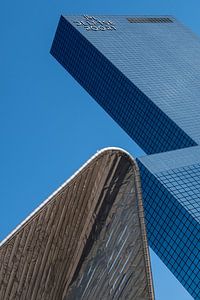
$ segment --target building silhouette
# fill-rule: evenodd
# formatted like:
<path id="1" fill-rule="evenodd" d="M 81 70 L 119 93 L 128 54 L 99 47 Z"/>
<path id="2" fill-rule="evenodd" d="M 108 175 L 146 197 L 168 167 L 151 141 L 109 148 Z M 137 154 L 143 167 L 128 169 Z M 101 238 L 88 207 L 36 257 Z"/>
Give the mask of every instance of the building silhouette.
<path id="1" fill-rule="evenodd" d="M 141 174 L 143 195 L 148 237 L 150 245 L 177 278 L 195 299 L 200 299 L 200 182 L 200 58 L 200 39 L 171 16 L 151 16 L 147 17 L 119 16 L 61 16 L 51 50 L 51 53 L 71 75 L 75 78 L 102 107 L 148 155 L 137 159 Z"/>
<path id="2" fill-rule="evenodd" d="M 154 300 L 154 295 L 151 275 L 150 264 L 144 218 L 139 173 L 137 165 L 127 152 L 117 148 L 107 148 L 100 151 L 94 156 L 79 170 L 55 192 L 2 242 L 0 246 L 0 299 L 5 300 L 11 299 L 20 300 L 24 299 L 35 300 L 83 299 L 87 300 L 102 299 L 135 299 Z"/>

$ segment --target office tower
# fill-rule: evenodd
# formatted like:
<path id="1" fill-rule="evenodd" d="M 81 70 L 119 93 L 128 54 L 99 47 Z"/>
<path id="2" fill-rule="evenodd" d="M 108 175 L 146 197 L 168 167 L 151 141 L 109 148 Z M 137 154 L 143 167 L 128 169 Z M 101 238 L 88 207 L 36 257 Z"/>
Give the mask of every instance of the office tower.
<path id="1" fill-rule="evenodd" d="M 200 223 L 200 79 L 200 39 L 173 18 L 169 16 L 150 17 L 116 16 L 62 16 L 59 23 L 51 49 L 51 53 L 61 64 L 88 92 L 104 109 L 148 155 L 138 159 L 141 175 L 147 230 L 150 245 L 168 267 L 195 299 L 200 299 L 200 253 L 199 249 Z"/>
<path id="2" fill-rule="evenodd" d="M 149 257 L 145 226 L 138 168 L 136 162 L 123 150 L 116 148 L 108 148 L 100 151 L 94 156 L 77 172 L 56 191 L 9 236 L 0 244 L 0 299 L 6 300 L 11 299 L 20 300 L 25 299 L 34 300 L 38 299 L 42 300 L 79 299 L 91 300 L 96 299 L 139 299 L 150 300 L 154 299 Z"/>

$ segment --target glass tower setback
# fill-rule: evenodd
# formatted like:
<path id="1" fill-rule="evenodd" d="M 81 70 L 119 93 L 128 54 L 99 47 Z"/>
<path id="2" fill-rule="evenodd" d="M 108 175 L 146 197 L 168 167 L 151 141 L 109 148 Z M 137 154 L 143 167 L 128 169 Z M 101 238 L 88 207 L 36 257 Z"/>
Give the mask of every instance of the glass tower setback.
<path id="1" fill-rule="evenodd" d="M 149 155 L 138 159 L 142 180 L 143 195 L 148 234 L 150 245 L 195 299 L 200 299 L 200 263 L 199 244 L 200 200 L 200 140 L 200 39 L 172 17 L 168 16 L 150 17 L 116 16 L 62 16 L 60 20 L 52 46 L 51 53 L 90 94 L 104 109 L 140 146 Z"/>

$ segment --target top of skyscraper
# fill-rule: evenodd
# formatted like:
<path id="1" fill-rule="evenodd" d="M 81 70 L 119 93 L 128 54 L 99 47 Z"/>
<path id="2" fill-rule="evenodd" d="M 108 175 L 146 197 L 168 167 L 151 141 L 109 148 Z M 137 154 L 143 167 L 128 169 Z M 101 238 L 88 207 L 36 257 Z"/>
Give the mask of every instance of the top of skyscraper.
<path id="1" fill-rule="evenodd" d="M 125 76 L 132 85 L 132 89 L 124 86 L 124 92 L 126 97 L 136 98 L 133 94 L 133 84 L 135 87 L 135 94 L 142 93 L 144 101 L 142 109 L 137 113 L 137 117 L 142 113 L 148 126 L 148 119 L 153 124 L 158 110 L 163 112 L 167 118 L 166 123 L 174 121 L 174 132 L 168 132 L 168 140 L 176 134 L 176 141 L 170 145 L 164 145 L 162 141 L 163 148 L 155 147 L 155 143 L 151 143 L 150 146 L 143 145 L 135 133 L 134 138 L 139 145 L 148 153 L 152 153 L 178 149 L 184 147 L 193 146 L 200 143 L 200 108 L 199 104 L 200 94 L 200 40 L 186 28 L 171 16 L 120 16 L 104 15 L 98 16 L 66 16 L 62 17 L 66 22 L 66 26 L 74 26 L 71 33 L 75 37 L 72 33 L 75 29 L 92 44 L 86 50 L 84 42 L 78 45 L 75 38 L 74 43 L 80 56 L 80 63 L 79 67 L 81 73 L 81 64 L 83 64 L 83 56 L 90 61 L 88 68 L 92 64 L 96 68 L 96 72 L 102 73 L 103 69 L 98 71 L 101 65 L 104 68 L 103 60 L 107 60 L 114 66 L 107 68 L 107 80 L 110 80 L 110 89 L 118 71 L 118 85 L 123 82 Z M 97 55 L 97 51 L 104 56 L 100 64 Z M 145 109 L 145 105 L 148 106 L 149 99 L 153 102 L 150 109 Z M 89 88 L 85 88 L 95 97 L 91 90 L 91 82 Z M 67 48 L 65 48 L 66 54 L 71 55 Z M 118 93 L 116 85 L 115 87 L 115 97 Z M 109 101 L 108 95 L 104 95 L 106 99 L 104 101 Z M 55 55 L 54 44 L 51 51 Z M 131 135 L 130 129 L 124 128 Z M 132 99 L 133 105 L 138 106 Z M 163 133 L 158 139 L 163 138 Z M 58 33 L 61 30 L 58 26 Z M 149 134 L 150 139 L 153 134 Z M 123 74 L 120 79 L 120 73 Z M 179 138 L 183 140 L 180 143 Z"/>

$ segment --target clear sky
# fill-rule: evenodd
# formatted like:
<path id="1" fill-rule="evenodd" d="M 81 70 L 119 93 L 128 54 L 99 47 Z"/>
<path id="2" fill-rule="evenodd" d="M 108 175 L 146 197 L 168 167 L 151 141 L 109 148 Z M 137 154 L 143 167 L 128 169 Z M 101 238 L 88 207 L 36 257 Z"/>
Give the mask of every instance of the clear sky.
<path id="1" fill-rule="evenodd" d="M 122 0 L 59 0 L 36 0 L 32 1 L 24 0 L 13 1 L 7 0 L 0 0 L 0 34 L 1 38 L 0 47 L 0 136 L 1 140 L 0 155 L 0 187 L 1 191 L 0 214 L 0 239 L 2 239 L 51 193 L 99 149 L 109 146 L 121 147 L 127 150 L 135 157 L 142 155 L 142 151 L 74 80 L 50 55 L 49 51 L 60 14 L 129 14 L 135 15 L 153 14 L 173 15 L 200 36 L 200 0 L 194 0 Z M 192 298 L 151 250 L 152 265 L 155 290 L 157 300 L 188 300 Z"/>

